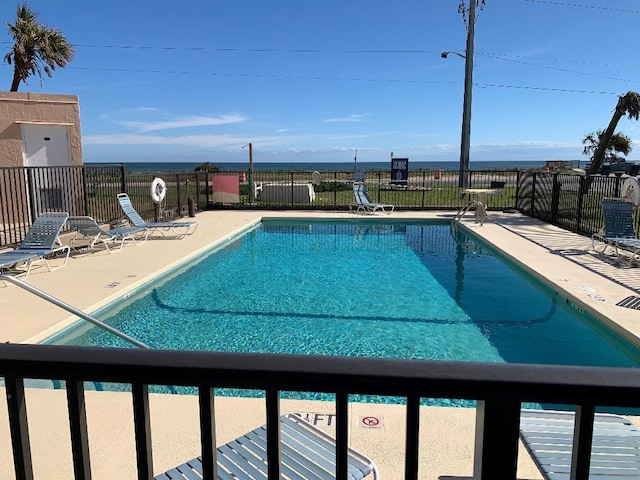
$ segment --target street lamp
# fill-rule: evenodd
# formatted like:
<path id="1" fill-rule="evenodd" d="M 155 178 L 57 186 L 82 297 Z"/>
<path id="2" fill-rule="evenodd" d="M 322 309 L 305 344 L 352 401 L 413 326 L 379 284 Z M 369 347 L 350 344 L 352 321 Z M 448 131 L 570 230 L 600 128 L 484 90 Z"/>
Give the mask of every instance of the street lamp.
<path id="1" fill-rule="evenodd" d="M 447 58 L 449 54 L 454 54 L 464 59 L 466 58 L 465 55 L 456 51 L 445 51 L 441 53 L 441 57 L 446 59 Z"/>
<path id="2" fill-rule="evenodd" d="M 468 14 L 467 29 L 466 50 L 465 54 L 453 51 L 448 51 L 442 52 L 441 57 L 446 59 L 449 54 L 454 54 L 465 59 L 465 74 L 462 125 L 459 173 L 459 187 L 469 187 L 469 159 L 470 145 L 471 123 L 471 113 L 473 74 L 474 42 L 475 12 L 476 4 L 476 0 L 471 0 L 469 4 Z"/>

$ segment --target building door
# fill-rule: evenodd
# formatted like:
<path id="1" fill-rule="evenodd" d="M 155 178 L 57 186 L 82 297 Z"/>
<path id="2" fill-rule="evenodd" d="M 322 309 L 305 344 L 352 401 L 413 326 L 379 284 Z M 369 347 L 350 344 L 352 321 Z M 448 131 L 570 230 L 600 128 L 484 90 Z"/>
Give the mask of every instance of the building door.
<path id="1" fill-rule="evenodd" d="M 25 167 L 62 167 L 71 165 L 71 160 L 68 131 L 67 126 L 50 124 L 42 125 L 22 124 L 22 132 L 24 163 Z M 28 170 L 27 182 L 30 198 L 34 204 L 36 214 L 49 211 L 65 211 L 64 179 L 69 177 L 57 169 L 45 168 L 34 168 Z"/>
<path id="2" fill-rule="evenodd" d="M 25 160 L 25 166 L 67 166 L 71 164 L 67 125 L 44 125 L 22 124 L 23 147 Z"/>

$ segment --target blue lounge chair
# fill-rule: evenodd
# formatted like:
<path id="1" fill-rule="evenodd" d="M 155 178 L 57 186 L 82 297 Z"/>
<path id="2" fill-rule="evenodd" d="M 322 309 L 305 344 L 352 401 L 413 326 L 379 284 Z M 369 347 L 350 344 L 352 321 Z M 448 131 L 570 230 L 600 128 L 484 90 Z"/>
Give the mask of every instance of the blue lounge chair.
<path id="1" fill-rule="evenodd" d="M 97 243 L 102 243 L 108 252 L 113 253 L 109 246 L 119 242 L 119 246 L 112 251 L 117 252 L 124 246 L 125 241 L 129 240 L 136 244 L 146 242 L 148 235 L 148 229 L 144 227 L 123 227 L 107 230 L 103 229 L 91 216 L 76 216 L 69 218 L 68 223 L 70 228 L 76 231 L 76 236 L 71 239 L 72 247 L 77 242 L 84 238 L 89 240 L 88 249 L 94 249 Z"/>
<path id="2" fill-rule="evenodd" d="M 575 413 L 571 412 L 536 410 L 523 410 L 521 414 L 520 436 L 525 446 L 545 480 L 570 480 Z M 601 479 L 640 480 L 640 432 L 631 421 L 618 415 L 597 413 L 594 418 L 589 479 Z"/>
<path id="3" fill-rule="evenodd" d="M 336 456 L 335 451 L 335 439 L 296 415 L 287 414 L 280 417 L 281 439 L 281 470 L 283 478 L 316 479 L 335 479 Z M 266 438 L 266 424 L 218 448 L 216 453 L 218 478 L 225 480 L 267 478 Z M 372 473 L 373 480 L 379 479 L 377 467 L 368 457 L 349 447 L 348 456 L 349 479 L 360 480 Z M 199 479 L 203 477 L 201 457 L 197 457 L 168 471 L 156 476 L 154 480 Z"/>
<path id="4" fill-rule="evenodd" d="M 599 243 L 603 245 L 602 254 L 611 246 L 614 250 L 617 257 L 620 249 L 632 252 L 629 261 L 636 260 L 640 253 L 640 239 L 636 236 L 633 212 L 633 204 L 627 200 L 614 198 L 604 198 L 601 203 L 604 222 L 604 226 L 602 231 L 592 235 L 592 247 L 594 251 L 598 251 L 596 244 Z"/>
<path id="5" fill-rule="evenodd" d="M 43 262 L 49 271 L 61 268 L 66 265 L 71 248 L 67 245 L 62 245 L 59 239 L 59 235 L 70 214 L 65 213 L 45 213 L 40 215 L 30 227 L 24 239 L 18 248 L 12 251 L 0 253 L 0 272 L 21 275 L 27 278 L 34 263 Z M 52 268 L 47 258 L 55 254 L 63 255 L 63 264 Z"/>
<path id="6" fill-rule="evenodd" d="M 376 211 L 380 211 L 389 214 L 394 211 L 394 205 L 377 203 L 371 201 L 365 183 L 357 182 L 353 182 L 353 188 L 355 203 L 350 205 L 350 210 L 356 209 L 356 213 L 375 213 Z"/>
<path id="7" fill-rule="evenodd" d="M 182 238 L 187 235 L 193 234 L 198 225 L 198 221 L 180 222 L 146 222 L 134 208 L 127 193 L 119 193 L 117 197 L 123 212 L 132 226 L 148 228 L 151 231 L 159 231 L 164 235 L 178 238 Z"/>

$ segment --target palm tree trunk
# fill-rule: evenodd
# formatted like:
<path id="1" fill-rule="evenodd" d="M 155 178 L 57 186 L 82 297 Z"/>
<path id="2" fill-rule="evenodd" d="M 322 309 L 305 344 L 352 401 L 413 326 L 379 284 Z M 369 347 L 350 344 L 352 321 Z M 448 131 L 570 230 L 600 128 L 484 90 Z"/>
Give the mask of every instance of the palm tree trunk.
<path id="1" fill-rule="evenodd" d="M 10 90 L 12 92 L 17 92 L 20 84 L 20 77 L 18 74 L 17 70 L 14 69 L 14 73 Z"/>
<path id="2" fill-rule="evenodd" d="M 619 121 L 625 113 L 623 102 L 620 100 L 617 105 L 609 125 L 600 138 L 598 146 L 593 156 L 589 170 L 586 174 L 595 174 L 603 163 L 606 149 L 613 135 Z"/>

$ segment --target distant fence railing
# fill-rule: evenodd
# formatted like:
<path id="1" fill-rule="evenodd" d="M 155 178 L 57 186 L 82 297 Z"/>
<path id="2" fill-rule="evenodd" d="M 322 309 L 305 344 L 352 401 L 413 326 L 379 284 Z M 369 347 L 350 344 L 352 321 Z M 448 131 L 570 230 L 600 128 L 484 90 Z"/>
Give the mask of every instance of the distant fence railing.
<path id="1" fill-rule="evenodd" d="M 240 175 L 240 200 L 234 203 L 211 201 L 211 208 L 304 209 L 321 210 L 346 210 L 354 201 L 353 188 L 354 172 L 323 172 L 316 176 L 309 172 L 253 172 L 250 184 L 244 172 L 221 172 L 215 175 Z M 467 196 L 461 194 L 461 190 L 458 184 L 458 172 L 437 169 L 409 171 L 407 180 L 402 182 L 392 181 L 389 171 L 371 171 L 363 172 L 362 180 L 366 183 L 372 201 L 380 203 L 393 204 L 396 209 L 409 210 L 442 209 L 458 209 L 468 201 Z M 469 171 L 470 187 L 481 188 L 488 188 L 496 184 L 502 187 L 498 195 L 492 195 L 489 200 L 488 209 L 497 210 L 515 207 L 515 197 L 520 172 L 503 170 L 491 171 Z"/>
<path id="2" fill-rule="evenodd" d="M 0 248 L 15 246 L 21 242 L 33 220 L 44 211 L 66 211 L 73 215 L 88 215 L 105 224 L 118 221 L 122 214 L 116 199 L 118 193 L 127 192 L 136 208 L 146 220 L 172 219 L 187 215 L 191 198 L 194 211 L 209 209 L 271 209 L 348 210 L 353 202 L 354 172 L 307 172 L 303 171 L 245 172 L 128 172 L 123 165 L 89 165 L 66 167 L 0 167 Z M 498 193 L 487 197 L 487 210 L 517 209 L 525 214 L 582 234 L 592 234 L 602 227 L 601 198 L 619 196 L 625 177 L 589 176 L 557 172 L 512 170 L 468 171 L 469 188 L 494 188 Z M 360 178 L 366 183 L 372 201 L 394 205 L 397 210 L 459 210 L 470 198 L 459 186 L 459 171 L 431 170 L 410 170 L 405 182 L 392 181 L 390 171 L 365 171 Z M 150 193 L 151 183 L 156 176 L 162 177 L 167 187 L 167 194 L 161 209 L 153 202 Z M 232 177 L 231 182 L 224 182 L 233 192 L 218 192 L 214 190 L 215 176 Z"/>

